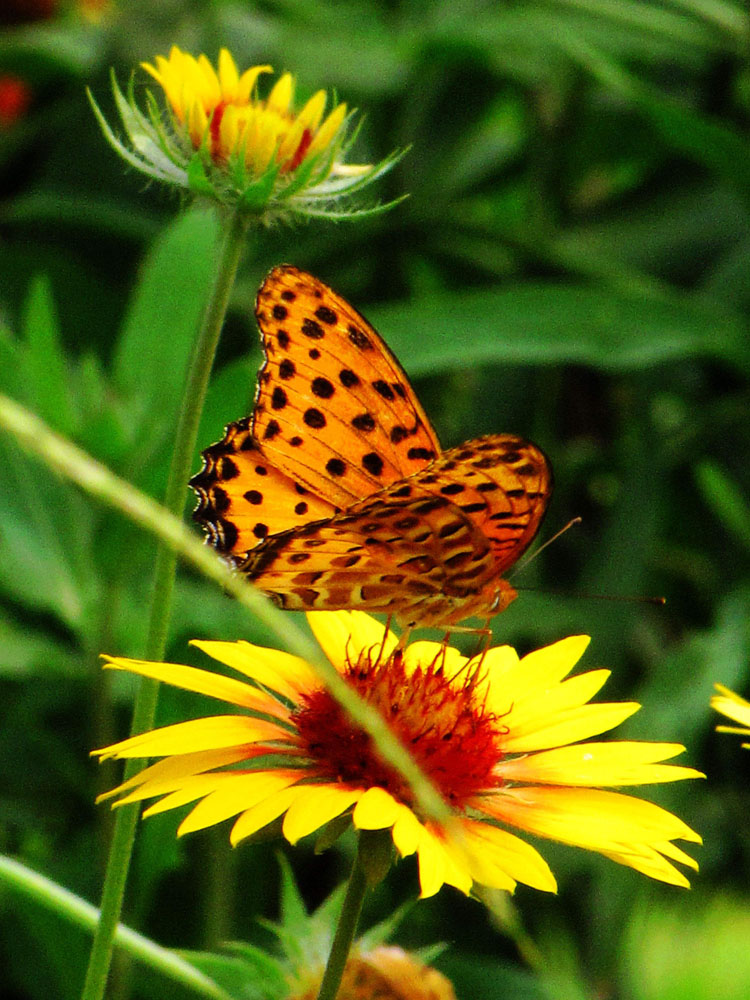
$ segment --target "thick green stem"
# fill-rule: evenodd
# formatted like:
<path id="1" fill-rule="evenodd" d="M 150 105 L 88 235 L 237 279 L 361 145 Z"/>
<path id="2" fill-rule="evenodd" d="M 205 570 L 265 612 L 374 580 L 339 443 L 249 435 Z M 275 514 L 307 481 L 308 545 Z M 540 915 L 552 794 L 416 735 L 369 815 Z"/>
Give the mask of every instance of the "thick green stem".
<path id="1" fill-rule="evenodd" d="M 163 505 L 172 513 L 180 517 L 184 506 L 186 485 L 210 373 L 231 290 L 242 253 L 247 223 L 238 212 L 227 220 L 217 259 L 214 281 L 189 366 Z M 94 939 L 81 1000 L 100 1000 L 104 995 L 111 962 L 114 936 L 121 911 L 139 811 L 138 804 L 117 809 L 115 824 L 103 888 L 100 919 Z M 164 655 L 172 605 L 177 559 L 174 549 L 161 542 L 157 550 L 145 658 L 160 660 Z M 150 680 L 140 682 L 134 708 L 131 732 L 138 733 L 153 727 L 159 684 Z M 142 766 L 141 762 L 129 761 L 124 773 L 126 779 Z"/>
<path id="2" fill-rule="evenodd" d="M 367 878 L 362 862 L 362 834 L 360 834 L 358 850 L 350 876 L 339 920 L 326 967 L 317 1000 L 334 1000 L 338 992 L 346 963 L 356 931 L 367 886 Z"/>

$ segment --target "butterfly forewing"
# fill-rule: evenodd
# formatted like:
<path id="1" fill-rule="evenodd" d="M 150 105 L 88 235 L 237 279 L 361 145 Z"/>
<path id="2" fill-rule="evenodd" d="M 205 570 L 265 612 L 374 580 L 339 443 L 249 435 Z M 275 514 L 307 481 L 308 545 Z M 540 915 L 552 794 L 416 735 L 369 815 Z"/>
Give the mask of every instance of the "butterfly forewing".
<path id="1" fill-rule="evenodd" d="M 316 278 L 291 266 L 275 267 L 260 288 L 255 309 L 266 359 L 260 374 L 252 428 L 262 451 L 278 468 L 338 506 L 347 505 L 419 470 L 439 454 L 438 440 L 399 363 L 370 324 L 344 300 Z"/>

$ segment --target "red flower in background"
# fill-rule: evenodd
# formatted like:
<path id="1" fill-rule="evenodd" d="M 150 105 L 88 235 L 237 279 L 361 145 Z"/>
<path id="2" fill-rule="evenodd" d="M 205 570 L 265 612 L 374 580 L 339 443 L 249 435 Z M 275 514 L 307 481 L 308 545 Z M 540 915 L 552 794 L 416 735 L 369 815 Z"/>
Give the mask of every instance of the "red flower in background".
<path id="1" fill-rule="evenodd" d="M 24 116 L 28 109 L 31 99 L 31 90 L 25 81 L 14 74 L 4 72 L 0 77 L 0 128 L 8 128 Z"/>
<path id="2" fill-rule="evenodd" d="M 57 0 L 3 0 L 0 4 L 0 24 L 20 24 L 49 18 L 53 15 L 57 7 Z"/>

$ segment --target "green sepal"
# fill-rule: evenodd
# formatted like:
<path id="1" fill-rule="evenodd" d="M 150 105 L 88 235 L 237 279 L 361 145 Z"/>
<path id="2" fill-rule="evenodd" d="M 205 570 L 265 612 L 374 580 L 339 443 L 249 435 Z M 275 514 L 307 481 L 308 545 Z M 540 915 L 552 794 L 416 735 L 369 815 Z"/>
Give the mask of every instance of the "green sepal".
<path id="1" fill-rule="evenodd" d="M 264 175 L 244 189 L 240 194 L 238 203 L 240 208 L 245 211 L 254 212 L 266 207 L 273 191 L 279 171 L 279 167 L 275 166 L 268 169 Z"/>
<path id="2" fill-rule="evenodd" d="M 326 823 L 320 830 L 316 839 L 314 848 L 315 854 L 320 854 L 329 848 L 344 834 L 348 831 L 351 826 L 351 815 L 349 811 Z"/>
<path id="3" fill-rule="evenodd" d="M 214 198 L 216 195 L 216 190 L 207 173 L 205 167 L 200 151 L 197 151 L 190 159 L 187 170 L 188 185 L 191 191 Z"/>
<path id="4" fill-rule="evenodd" d="M 385 877 L 393 864 L 394 848 L 390 829 L 383 830 L 363 830 L 359 831 L 360 844 L 359 859 L 369 888 L 375 888 Z"/>

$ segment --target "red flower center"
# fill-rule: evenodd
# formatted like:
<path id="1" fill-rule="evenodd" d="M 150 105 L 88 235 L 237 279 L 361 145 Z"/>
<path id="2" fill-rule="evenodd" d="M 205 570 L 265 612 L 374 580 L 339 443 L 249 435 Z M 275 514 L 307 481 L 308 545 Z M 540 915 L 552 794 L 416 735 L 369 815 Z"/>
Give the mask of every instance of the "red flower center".
<path id="1" fill-rule="evenodd" d="M 502 727 L 497 717 L 486 711 L 478 690 L 480 675 L 477 664 L 468 664 L 463 674 L 450 680 L 445 675 L 442 652 L 430 663 L 407 672 L 400 650 L 384 660 L 370 652 L 364 652 L 355 664 L 349 663 L 345 676 L 362 698 L 382 713 L 395 737 L 406 747 L 449 804 L 459 809 L 472 797 L 500 783 L 492 771 L 503 756 L 501 746 Z M 315 763 L 317 774 L 327 780 L 387 789 L 396 799 L 412 806 L 414 796 L 402 778 L 379 757 L 369 735 L 358 728 L 326 690 L 318 690 L 308 695 L 293 716 L 303 748 Z"/>
<path id="2" fill-rule="evenodd" d="M 312 132 L 308 129 L 304 129 L 300 142 L 292 158 L 282 168 L 282 172 L 294 171 L 300 165 L 303 160 L 312 141 Z"/>
<path id="3" fill-rule="evenodd" d="M 222 100 L 217 104 L 212 113 L 209 124 L 209 130 L 211 145 L 211 151 L 213 156 L 217 155 L 220 148 L 220 129 L 222 120 L 227 106 L 227 102 Z"/>

